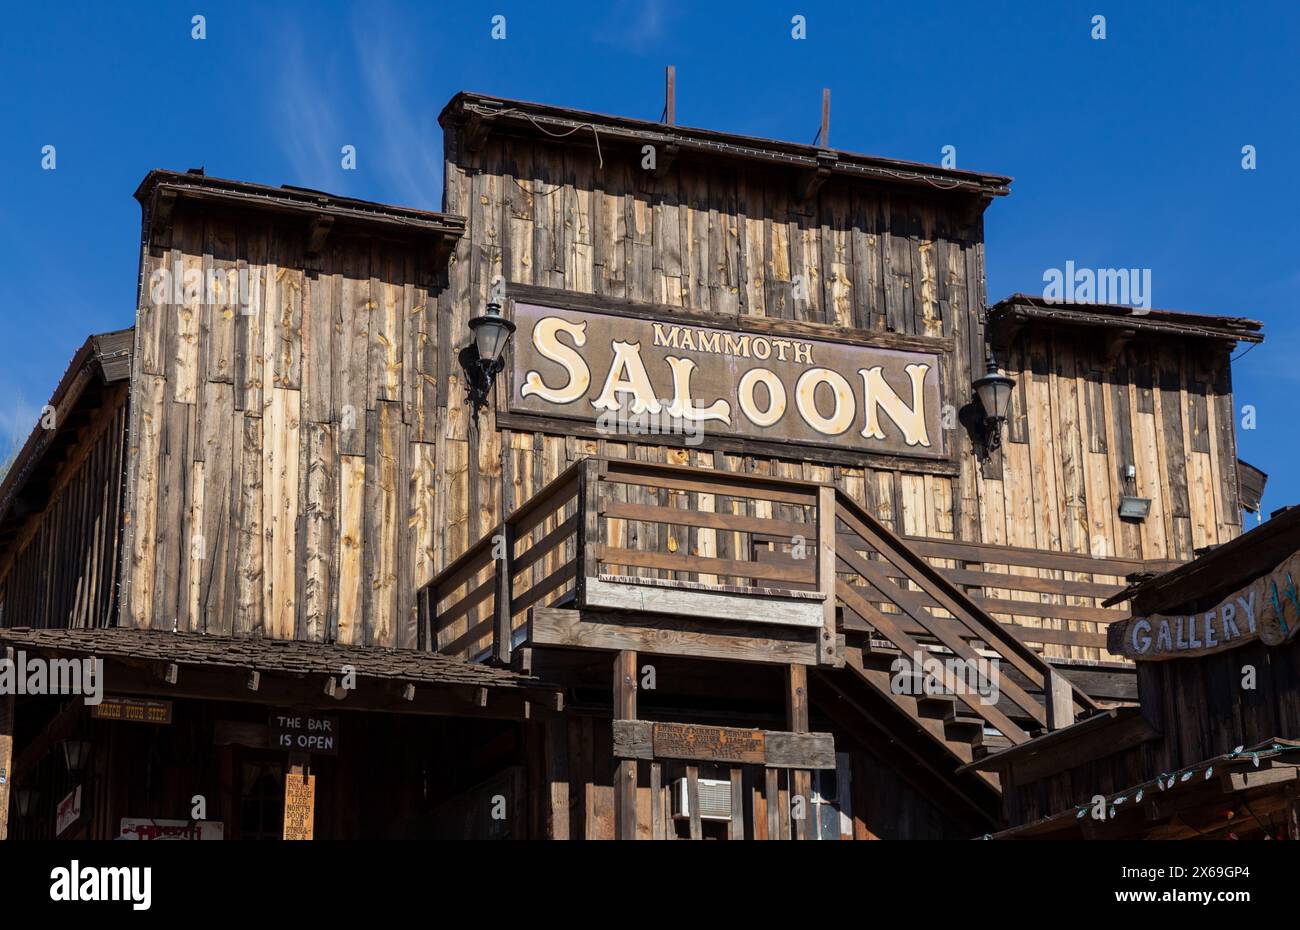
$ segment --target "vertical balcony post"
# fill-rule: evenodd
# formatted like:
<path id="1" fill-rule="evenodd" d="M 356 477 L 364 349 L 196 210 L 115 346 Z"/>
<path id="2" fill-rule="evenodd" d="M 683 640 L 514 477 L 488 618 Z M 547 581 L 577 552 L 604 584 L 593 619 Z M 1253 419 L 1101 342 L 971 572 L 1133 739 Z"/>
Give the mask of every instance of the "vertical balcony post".
<path id="1" fill-rule="evenodd" d="M 496 584 L 494 594 L 494 657 L 501 665 L 509 665 L 511 657 L 512 643 L 514 548 L 514 527 L 508 522 L 504 521 L 500 524 L 494 545 L 500 545 L 503 551 L 500 558 L 496 559 Z"/>
<path id="2" fill-rule="evenodd" d="M 635 759 L 623 759 L 616 762 L 614 779 L 615 789 L 615 838 L 627 840 L 636 840 L 637 822 L 637 796 L 638 764 Z M 637 655 L 635 651 L 624 650 L 616 654 L 613 672 L 613 719 L 628 721 L 637 719 Z"/>
<path id="3" fill-rule="evenodd" d="M 1044 696 L 1046 700 L 1047 726 L 1049 731 L 1059 730 L 1072 725 L 1074 721 L 1073 702 L 1073 689 L 1068 679 L 1055 669 L 1050 669 L 1045 677 L 1044 684 Z"/>
<path id="4" fill-rule="evenodd" d="M 842 665 L 843 661 L 837 648 L 836 599 L 836 490 L 832 487 L 822 487 L 818 489 L 817 506 L 817 578 L 818 590 L 823 594 L 823 624 L 819 631 L 817 656 L 819 664 Z"/>
<path id="5" fill-rule="evenodd" d="M 598 576 L 598 551 L 601 544 L 601 520 L 599 496 L 600 492 L 599 483 L 604 471 L 604 463 L 592 456 L 583 462 L 578 488 L 578 516 L 577 550 L 578 570 L 575 585 L 577 607 L 585 607 L 586 580 Z"/>

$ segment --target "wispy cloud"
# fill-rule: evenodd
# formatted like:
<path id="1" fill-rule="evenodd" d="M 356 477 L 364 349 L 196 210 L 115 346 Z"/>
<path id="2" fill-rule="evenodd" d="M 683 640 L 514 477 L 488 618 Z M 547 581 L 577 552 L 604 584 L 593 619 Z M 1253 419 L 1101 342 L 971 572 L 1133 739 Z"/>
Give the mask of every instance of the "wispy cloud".
<path id="1" fill-rule="evenodd" d="M 408 206 L 438 209 L 441 189 L 441 142 L 433 102 L 418 100 L 420 92 L 411 77 L 427 66 L 430 49 L 418 47 L 412 37 L 394 30 L 400 19 L 370 5 L 360 9 L 352 21 L 349 53 L 324 56 L 311 49 L 309 37 L 293 21 L 286 21 L 273 116 L 282 130 L 277 139 L 296 176 L 292 183 L 360 196 L 392 200 Z M 342 146 L 356 146 L 357 173 L 341 169 Z"/>
<path id="2" fill-rule="evenodd" d="M 22 443 L 35 427 L 41 410 L 26 401 L 20 392 L 0 392 L 0 461 L 5 460 L 14 447 Z"/>
<path id="3" fill-rule="evenodd" d="M 374 8 L 366 8 L 364 14 L 358 13 L 354 21 L 353 38 L 367 110 L 376 124 L 371 157 L 376 158 L 387 187 L 402 197 L 405 205 L 436 209 L 440 204 L 441 174 L 440 134 L 436 128 L 436 114 L 430 102 L 412 103 L 411 82 L 402 76 L 416 73 L 428 64 L 428 46 L 418 47 L 409 36 L 395 35 L 388 24 L 398 21 L 396 17 L 374 15 Z"/>
<path id="4" fill-rule="evenodd" d="M 604 18 L 597 27 L 593 38 L 599 42 L 641 53 L 667 34 L 667 27 L 673 12 L 666 0 L 615 0 Z"/>
<path id="5" fill-rule="evenodd" d="M 273 119 L 286 130 L 278 134 L 277 139 L 295 174 L 294 183 L 302 186 L 328 188 L 339 186 L 339 152 L 343 135 L 330 90 L 323 82 L 324 74 L 320 69 L 313 69 L 308 62 L 305 37 L 300 29 L 285 30 L 285 44 L 277 86 L 279 91 Z"/>

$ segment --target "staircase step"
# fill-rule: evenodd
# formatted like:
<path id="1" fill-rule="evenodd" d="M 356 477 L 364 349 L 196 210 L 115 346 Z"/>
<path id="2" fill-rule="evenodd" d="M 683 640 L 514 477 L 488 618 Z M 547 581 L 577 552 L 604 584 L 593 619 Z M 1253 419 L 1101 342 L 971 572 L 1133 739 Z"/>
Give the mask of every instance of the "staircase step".
<path id="1" fill-rule="evenodd" d="M 953 696 L 939 694 L 941 695 L 923 695 L 916 698 L 919 715 L 942 721 L 952 720 L 958 714 L 958 704 Z"/>
<path id="2" fill-rule="evenodd" d="M 893 662 L 897 660 L 899 653 L 893 650 L 885 651 L 869 651 L 865 649 L 862 652 L 862 664 L 866 667 L 884 671 L 891 671 Z"/>
<path id="3" fill-rule="evenodd" d="M 983 721 L 977 718 L 976 721 L 963 720 L 946 722 L 944 726 L 945 736 L 950 740 L 964 742 L 974 747 L 982 744 L 984 736 L 984 730 Z"/>
<path id="4" fill-rule="evenodd" d="M 918 726 L 962 764 L 976 760 L 975 751 L 972 741 L 982 739 L 982 720 L 978 735 L 972 732 L 971 725 L 963 723 L 949 723 L 921 714 L 917 699 L 905 694 L 896 694 L 890 686 L 892 675 L 887 671 L 863 666 L 864 656 L 860 650 L 848 649 L 846 666 L 875 691 L 889 700 L 915 721 Z M 1000 782 L 994 773 L 978 772 L 978 776 L 996 790 L 1000 790 Z M 956 727 L 951 736 L 948 731 L 950 727 Z M 947 701 L 951 704 L 956 703 L 949 697 Z"/>

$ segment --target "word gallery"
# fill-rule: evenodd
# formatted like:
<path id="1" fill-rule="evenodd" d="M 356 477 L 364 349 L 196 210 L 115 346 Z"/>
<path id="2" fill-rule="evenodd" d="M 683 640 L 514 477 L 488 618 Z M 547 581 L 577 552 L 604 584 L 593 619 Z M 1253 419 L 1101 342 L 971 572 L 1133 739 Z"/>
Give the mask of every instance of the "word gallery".
<path id="1" fill-rule="evenodd" d="M 0 692 L 0 836 L 17 839 L 259 839 L 448 838 L 724 840 L 1261 835 L 1287 831 L 1299 682 L 1290 565 L 1300 527 L 1291 509 L 1245 534 L 1243 515 L 1259 508 L 1265 473 L 1236 457 L 1230 356 L 1264 337 L 1252 319 L 1015 296 L 987 302 L 983 213 L 1011 190 L 1010 178 L 704 130 L 461 92 L 441 111 L 445 188 L 438 213 L 167 169 L 148 172 L 134 194 L 143 211 L 138 301 L 119 330 L 87 337 L 49 399 L 52 429 L 37 426 L 0 484 L 0 649 L 13 661 L 94 665 L 94 704 L 74 688 Z M 1078 815 L 1097 796 L 1132 796 L 1147 781 L 1210 767 L 1147 804 L 1116 803 L 1114 816 Z M 1239 690 L 1242 661 L 1259 669 L 1259 692 Z M 637 418 L 667 418 L 690 429 L 637 429 Z"/>

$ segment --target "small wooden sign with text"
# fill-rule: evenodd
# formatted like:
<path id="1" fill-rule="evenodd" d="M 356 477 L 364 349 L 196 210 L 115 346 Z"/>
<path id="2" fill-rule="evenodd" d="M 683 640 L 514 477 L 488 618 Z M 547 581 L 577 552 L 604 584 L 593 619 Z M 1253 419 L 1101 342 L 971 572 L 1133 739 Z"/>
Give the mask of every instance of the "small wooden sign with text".
<path id="1" fill-rule="evenodd" d="M 669 723 L 652 724 L 652 752 L 655 757 L 664 758 L 762 764 L 765 760 L 765 740 L 763 731 Z"/>
<path id="2" fill-rule="evenodd" d="M 291 771 L 286 774 L 283 834 L 284 840 L 312 840 L 314 832 L 314 798 L 315 776 L 310 774 L 303 775 L 300 771 Z"/>
<path id="3" fill-rule="evenodd" d="M 172 702 L 165 700 L 153 700 L 141 698 L 105 696 L 98 705 L 92 705 L 90 713 L 93 718 L 117 721 L 168 724 L 172 723 Z"/>
<path id="4" fill-rule="evenodd" d="M 756 764 L 771 768 L 832 769 L 836 767 L 833 735 L 826 733 L 801 733 L 642 721 L 614 720 L 613 725 L 614 756 L 618 758 L 653 759 L 675 759 L 733 764 Z"/>

